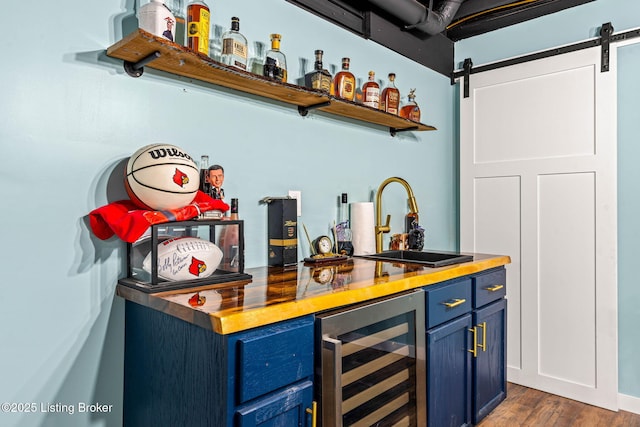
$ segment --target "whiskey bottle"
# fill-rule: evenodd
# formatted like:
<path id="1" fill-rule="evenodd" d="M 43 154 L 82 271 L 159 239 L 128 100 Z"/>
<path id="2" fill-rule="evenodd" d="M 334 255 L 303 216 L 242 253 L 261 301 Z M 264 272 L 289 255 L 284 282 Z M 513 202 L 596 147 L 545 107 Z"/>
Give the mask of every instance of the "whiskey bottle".
<path id="1" fill-rule="evenodd" d="M 210 9 L 203 0 L 191 0 L 187 7 L 187 28 L 186 32 L 187 42 L 187 47 L 192 50 L 208 56 L 209 50 Z"/>
<path id="2" fill-rule="evenodd" d="M 263 68 L 263 75 L 271 79 L 283 82 L 287 82 L 287 74 L 286 57 L 280 50 L 281 34 L 271 34 L 271 49 L 267 51 L 266 55 L 265 64 Z"/>
<path id="3" fill-rule="evenodd" d="M 231 29 L 223 34 L 222 39 L 222 49 L 221 62 L 236 68 L 243 70 L 247 70 L 248 48 L 247 39 L 240 33 L 239 18 L 237 17 L 231 17 Z"/>
<path id="4" fill-rule="evenodd" d="M 398 115 L 399 111 L 399 101 L 400 97 L 399 92 L 395 85 L 395 73 L 390 73 L 388 76 L 389 80 L 389 84 L 382 92 L 380 102 L 380 109 L 386 112 L 393 114 Z"/>
<path id="5" fill-rule="evenodd" d="M 336 74 L 333 80 L 333 95 L 340 98 L 350 101 L 354 101 L 355 95 L 355 88 L 356 88 L 354 75 L 349 70 L 350 62 L 350 58 L 344 57 L 346 58 L 342 58 L 342 70 Z"/>
<path id="6" fill-rule="evenodd" d="M 315 59 L 314 70 L 305 75 L 305 86 L 309 88 L 316 89 L 329 93 L 331 89 L 332 83 L 331 74 L 327 70 L 323 68 L 323 50 L 315 50 Z"/>
<path id="7" fill-rule="evenodd" d="M 420 122 L 421 115 L 419 107 L 415 101 L 415 89 L 411 89 L 408 95 L 409 102 L 405 105 L 401 107 L 400 114 L 401 117 L 415 121 Z"/>
<path id="8" fill-rule="evenodd" d="M 375 75 L 374 71 L 369 71 L 368 76 L 369 74 L 368 80 L 363 86 L 362 90 L 363 94 L 363 104 L 370 107 L 377 109 L 379 108 L 380 91 L 379 84 L 375 80 Z"/>

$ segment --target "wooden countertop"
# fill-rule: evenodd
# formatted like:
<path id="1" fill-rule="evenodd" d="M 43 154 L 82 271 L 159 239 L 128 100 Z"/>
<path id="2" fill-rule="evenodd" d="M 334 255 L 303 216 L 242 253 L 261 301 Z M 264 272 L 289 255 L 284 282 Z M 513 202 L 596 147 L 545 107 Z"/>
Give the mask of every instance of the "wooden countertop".
<path id="1" fill-rule="evenodd" d="M 341 264 L 310 267 L 301 263 L 291 270 L 263 267 L 247 269 L 247 273 L 252 275 L 252 281 L 232 282 L 151 294 L 123 285 L 117 285 L 117 295 L 125 299 L 165 313 L 221 334 L 228 334 L 298 317 L 390 295 L 505 265 L 511 262 L 509 256 L 474 254 L 474 261 L 438 268 L 425 267 L 415 264 L 376 261 L 355 257 Z M 204 304 L 194 308 L 187 302 L 197 292 L 206 299 Z"/>

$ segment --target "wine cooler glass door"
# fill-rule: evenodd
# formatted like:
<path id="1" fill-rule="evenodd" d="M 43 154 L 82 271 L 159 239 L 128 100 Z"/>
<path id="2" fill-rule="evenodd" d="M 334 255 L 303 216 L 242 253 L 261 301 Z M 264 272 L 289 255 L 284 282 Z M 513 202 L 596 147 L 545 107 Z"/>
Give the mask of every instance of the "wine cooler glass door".
<path id="1" fill-rule="evenodd" d="M 326 427 L 338 426 L 426 426 L 425 375 L 425 346 L 424 293 L 420 290 L 410 293 L 317 316 L 322 340 L 317 353 L 320 357 L 317 382 L 320 386 L 317 397 L 321 404 L 322 425 Z"/>

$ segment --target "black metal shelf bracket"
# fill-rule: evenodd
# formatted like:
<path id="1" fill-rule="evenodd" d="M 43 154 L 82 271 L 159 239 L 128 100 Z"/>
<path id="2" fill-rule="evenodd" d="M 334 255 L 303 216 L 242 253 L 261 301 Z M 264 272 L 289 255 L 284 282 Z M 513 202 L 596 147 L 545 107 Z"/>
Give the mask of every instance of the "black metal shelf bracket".
<path id="1" fill-rule="evenodd" d="M 398 132 L 414 131 L 415 130 L 419 129 L 419 127 L 417 126 L 411 126 L 413 127 L 403 128 L 395 128 L 391 127 L 389 128 L 390 132 L 391 137 L 395 137 Z"/>
<path id="2" fill-rule="evenodd" d="M 610 22 L 602 25 L 600 30 L 601 44 L 601 72 L 608 72 L 610 65 L 609 59 L 610 53 L 610 46 L 611 38 L 614 28 Z"/>
<path id="3" fill-rule="evenodd" d="M 129 61 L 124 61 L 124 68 L 128 75 L 135 78 L 139 77 L 143 74 L 145 65 L 160 57 L 161 55 L 160 51 L 156 51 L 138 61 L 134 63 Z"/>
<path id="4" fill-rule="evenodd" d="M 309 111 L 315 109 L 325 107 L 331 105 L 331 101 L 327 101 L 308 106 L 298 106 L 298 111 L 300 115 L 304 117 L 307 116 Z"/>

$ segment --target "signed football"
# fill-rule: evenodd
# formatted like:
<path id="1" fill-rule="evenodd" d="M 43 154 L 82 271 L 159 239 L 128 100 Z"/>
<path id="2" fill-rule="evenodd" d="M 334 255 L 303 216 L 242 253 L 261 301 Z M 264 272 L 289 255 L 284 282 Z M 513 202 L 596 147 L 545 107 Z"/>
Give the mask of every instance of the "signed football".
<path id="1" fill-rule="evenodd" d="M 209 241 L 194 237 L 177 237 L 165 241 L 159 244 L 157 252 L 158 256 L 158 276 L 164 279 L 173 281 L 190 280 L 209 277 L 213 274 L 223 258 L 223 253 L 215 244 Z M 151 252 L 143 260 L 143 270 L 149 273 L 151 272 Z"/>

